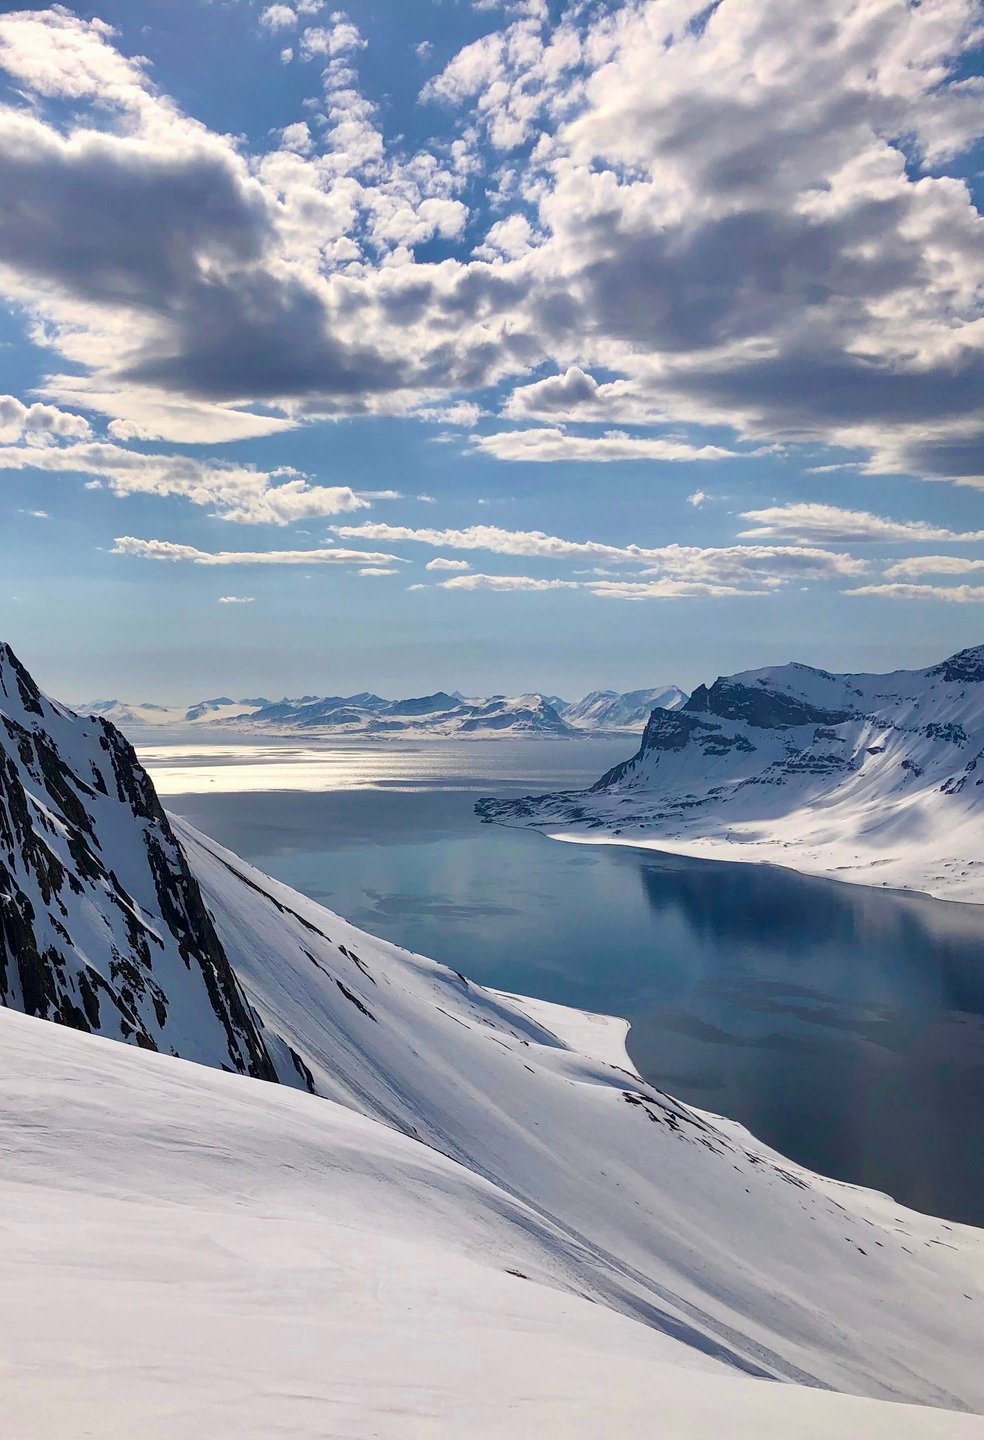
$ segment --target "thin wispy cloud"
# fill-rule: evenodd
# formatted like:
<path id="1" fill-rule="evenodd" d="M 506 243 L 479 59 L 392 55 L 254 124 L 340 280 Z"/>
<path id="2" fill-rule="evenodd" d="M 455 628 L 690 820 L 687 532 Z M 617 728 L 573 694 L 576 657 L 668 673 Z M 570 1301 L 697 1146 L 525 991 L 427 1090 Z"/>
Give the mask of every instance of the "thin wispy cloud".
<path id="1" fill-rule="evenodd" d="M 581 463 L 649 461 L 689 462 L 733 457 L 735 452 L 713 445 L 696 446 L 683 441 L 652 437 L 640 438 L 617 432 L 596 436 L 567 433 L 558 429 L 527 429 L 471 436 L 473 449 L 504 461 L 548 463 L 563 461 Z"/>
<path id="2" fill-rule="evenodd" d="M 984 586 L 963 585 L 953 586 L 937 586 L 922 584 L 910 584 L 898 582 L 858 587 L 847 591 L 847 595 L 877 597 L 894 600 L 913 601 L 938 601 L 957 604 L 971 604 L 984 602 Z"/>
<path id="3" fill-rule="evenodd" d="M 819 503 L 791 503 L 742 512 L 741 519 L 755 523 L 738 533 L 740 538 L 801 540 L 837 544 L 864 542 L 918 542 L 951 541 L 971 542 L 984 540 L 984 531 L 959 532 L 924 521 L 899 521 L 885 518 L 866 511 L 856 511 Z"/>
<path id="4" fill-rule="evenodd" d="M 84 474 L 98 477 L 119 497 L 137 494 L 184 497 L 194 505 L 212 507 L 223 520 L 239 523 L 285 525 L 303 519 L 325 517 L 367 508 L 370 503 L 347 486 L 324 486 L 313 484 L 293 471 L 267 472 L 222 461 L 204 461 L 185 455 L 163 455 L 138 452 L 112 443 L 93 441 L 62 446 L 44 445 L 0 446 L 0 470 L 32 470 L 73 475 Z"/>
<path id="5" fill-rule="evenodd" d="M 654 570 L 681 579 L 730 582 L 737 577 L 812 578 L 858 575 L 866 569 L 867 561 L 847 554 L 809 546 L 740 545 L 719 547 L 684 546 L 676 544 L 654 547 L 633 545 L 617 546 L 599 541 L 573 541 L 535 531 L 512 531 L 492 526 L 474 526 L 459 530 L 398 526 L 368 521 L 358 525 L 333 527 L 343 539 L 363 539 L 393 543 L 412 542 L 443 549 L 481 550 L 504 555 L 559 561 L 588 560 L 643 567 L 647 573 Z"/>
<path id="6" fill-rule="evenodd" d="M 390 554 L 332 548 L 300 550 L 228 551 L 207 551 L 190 545 L 160 540 L 125 536 L 116 538 L 111 554 L 168 563 L 187 562 L 198 565 L 220 566 L 239 565 L 307 566 L 314 567 L 325 565 L 386 565 L 399 563 L 400 557 Z"/>

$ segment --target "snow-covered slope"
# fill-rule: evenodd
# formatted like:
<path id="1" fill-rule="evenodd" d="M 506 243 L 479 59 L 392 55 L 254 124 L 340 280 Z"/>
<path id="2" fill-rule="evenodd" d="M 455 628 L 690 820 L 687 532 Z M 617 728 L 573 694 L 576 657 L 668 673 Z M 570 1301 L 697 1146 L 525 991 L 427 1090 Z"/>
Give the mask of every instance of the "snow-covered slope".
<path id="1" fill-rule="evenodd" d="M 479 804 L 483 818 L 533 824 L 569 839 L 609 840 L 722 859 L 767 861 L 863 883 L 917 888 L 941 897 L 984 900 L 984 646 L 969 649 L 927 669 L 879 675 L 836 675 L 799 664 L 746 672 L 699 687 L 681 709 L 654 710 L 635 756 L 608 772 L 589 792 Z"/>
<path id="2" fill-rule="evenodd" d="M 114 873 L 164 942 L 152 965 L 165 1008 L 196 979 L 197 952 L 186 947 L 184 970 L 172 964 L 165 920 L 173 892 L 139 889 L 151 833 L 164 845 L 182 896 L 197 895 L 215 950 L 246 996 L 253 1048 L 288 1086 L 262 1085 L 0 1012 L 0 1131 L 5 1147 L 0 1199 L 10 1241 L 0 1257 L 0 1284 L 17 1302 L 0 1310 L 0 1352 L 19 1389 L 5 1376 L 4 1423 L 16 1438 L 83 1433 L 161 1435 L 611 1434 L 666 1403 L 680 1438 L 721 1431 L 737 1436 L 974 1434 L 953 1417 L 846 1404 L 800 1386 L 984 1412 L 984 1233 L 910 1213 L 887 1198 L 817 1177 L 780 1158 L 734 1124 L 690 1109 L 639 1080 L 623 1052 L 624 1024 L 482 989 L 452 970 L 368 936 L 174 820 L 181 854 L 139 781 L 150 818 L 78 778 L 95 740 L 132 755 L 112 729 L 46 702 L 8 654 L 4 679 L 19 770 L 3 797 L 26 795 L 18 841 L 69 847 L 82 820 L 46 819 L 85 799 L 102 874 L 86 878 L 85 906 L 69 881 L 28 918 L 44 936 L 50 918 L 86 940 L 64 949 L 66 974 L 113 963 Z M 16 882 L 41 900 L 35 849 L 18 844 Z M 19 758 L 28 742 L 35 757 L 53 745 L 58 768 Z M 204 985 L 195 1013 L 215 1019 Z M 72 1026 L 87 1017 L 67 1006 L 58 1017 Z M 237 1069 L 220 1052 L 195 1057 Z"/>
<path id="3" fill-rule="evenodd" d="M 0 1190 L 5 1242 L 0 1252 L 0 1367 L 4 1376 L 1 1433 L 12 1440 L 64 1440 L 89 1434 L 103 1440 L 237 1440 L 436 1437 L 475 1440 L 656 1435 L 665 1440 L 831 1440 L 980 1440 L 984 1425 L 977 1417 L 749 1379 L 655 1328 L 634 1323 L 576 1294 L 534 1212 L 435 1151 L 330 1102 L 80 1035 L 0 1011 L 0 1130 L 5 1138 Z"/>
<path id="4" fill-rule="evenodd" d="M 984 1343 L 984 1233 L 917 1216 L 885 1198 L 813 1176 L 773 1153 L 735 1125 L 695 1112 L 639 1081 L 619 1044 L 625 1025 L 492 993 L 440 965 L 372 938 L 175 821 L 227 953 L 257 1014 L 297 1052 L 315 1092 L 382 1120 L 456 1160 L 529 1208 L 569 1287 L 743 1371 L 865 1394 L 984 1409 L 984 1380 L 976 1363 Z"/>
<path id="5" fill-rule="evenodd" d="M 564 707 L 561 713 L 563 719 L 580 729 L 597 730 L 643 730 L 654 708 L 677 709 L 687 701 L 687 694 L 678 687 L 671 685 L 622 693 L 609 690 L 592 691 L 579 701 Z"/>
<path id="6" fill-rule="evenodd" d="M 120 733 L 102 719 L 83 719 L 44 697 L 8 647 L 0 645 L 0 1002 L 28 1013 L 143 1046 L 271 1078 L 270 1060 L 150 781 Z"/>

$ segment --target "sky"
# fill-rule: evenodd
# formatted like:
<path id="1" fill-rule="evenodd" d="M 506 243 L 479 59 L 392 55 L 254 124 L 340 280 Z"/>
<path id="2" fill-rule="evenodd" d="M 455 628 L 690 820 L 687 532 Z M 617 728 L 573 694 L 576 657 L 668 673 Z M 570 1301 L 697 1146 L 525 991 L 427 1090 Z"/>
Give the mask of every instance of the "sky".
<path id="1" fill-rule="evenodd" d="M 925 666 L 984 637 L 984 94 L 981 8 L 971 0 L 717 0 L 353 0 L 344 11 L 315 0 L 106 0 L 95 6 L 0 11 L 0 630 L 49 691 L 67 699 L 196 700 L 208 695 L 541 691 L 573 698 L 590 689 L 682 684 L 792 659 L 838 671 Z"/>

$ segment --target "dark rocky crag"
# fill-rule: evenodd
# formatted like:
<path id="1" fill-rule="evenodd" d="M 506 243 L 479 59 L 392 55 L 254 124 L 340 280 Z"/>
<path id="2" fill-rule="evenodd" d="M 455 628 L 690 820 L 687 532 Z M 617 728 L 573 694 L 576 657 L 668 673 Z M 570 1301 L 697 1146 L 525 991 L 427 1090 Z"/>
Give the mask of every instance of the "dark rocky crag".
<path id="1" fill-rule="evenodd" d="M 259 1026 L 252 1016 L 152 784 L 126 739 L 106 720 L 80 717 L 44 696 L 8 646 L 0 644 L 0 1002 L 40 1018 L 268 1080 L 277 1078 Z"/>

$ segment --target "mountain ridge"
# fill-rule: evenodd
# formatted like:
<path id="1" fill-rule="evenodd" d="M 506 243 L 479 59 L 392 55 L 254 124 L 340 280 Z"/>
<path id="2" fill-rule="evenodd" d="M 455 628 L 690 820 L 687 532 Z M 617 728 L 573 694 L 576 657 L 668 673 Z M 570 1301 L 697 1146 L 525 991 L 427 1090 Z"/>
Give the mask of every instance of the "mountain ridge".
<path id="1" fill-rule="evenodd" d="M 588 791 L 527 797 L 510 803 L 484 798 L 476 808 L 482 819 L 534 825 L 562 838 L 626 843 L 708 858 L 777 863 L 854 882 L 915 888 L 931 894 L 974 901 L 984 898 L 984 795 L 981 791 L 984 755 L 984 647 L 978 645 L 922 669 L 884 674 L 837 674 L 798 663 L 736 673 L 699 686 L 678 710 L 653 709 L 636 753 L 609 770 Z"/>
<path id="2" fill-rule="evenodd" d="M 382 736 L 492 738 L 498 735 L 527 735 L 560 738 L 641 730 L 654 704 L 680 705 L 687 696 L 679 687 L 672 685 L 628 692 L 593 691 L 575 703 L 536 692 L 510 696 L 467 697 L 456 691 L 390 700 L 368 691 L 350 695 L 287 697 L 276 701 L 259 698 L 235 700 L 225 695 L 183 707 L 170 707 L 150 702 L 132 703 L 117 699 L 96 701 L 76 706 L 79 711 L 96 713 L 120 726 L 136 728 L 192 726 L 196 728 L 225 728 L 270 734 L 324 734 Z"/>

